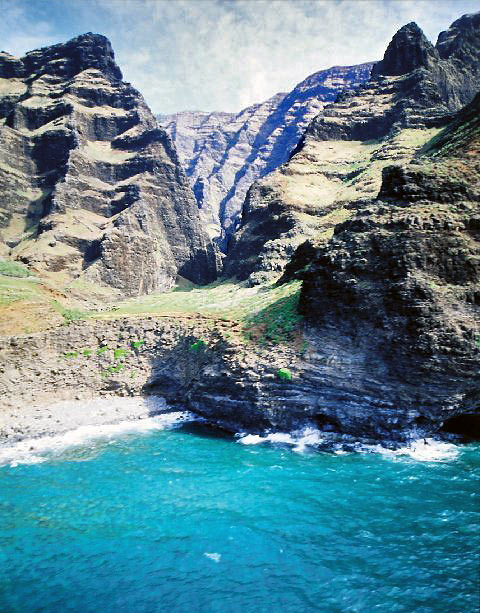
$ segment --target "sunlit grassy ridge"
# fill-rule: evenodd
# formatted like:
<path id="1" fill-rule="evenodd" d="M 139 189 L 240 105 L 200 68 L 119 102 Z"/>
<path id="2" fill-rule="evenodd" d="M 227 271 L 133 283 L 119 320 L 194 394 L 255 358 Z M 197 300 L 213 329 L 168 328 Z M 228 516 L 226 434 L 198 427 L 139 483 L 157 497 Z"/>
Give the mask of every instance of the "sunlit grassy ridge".
<path id="1" fill-rule="evenodd" d="M 115 319 L 120 317 L 150 315 L 169 317 L 188 317 L 212 321 L 213 326 L 219 319 L 237 326 L 236 335 L 259 344 L 284 342 L 294 337 L 301 324 L 301 317 L 297 310 L 301 282 L 297 281 L 278 286 L 273 284 L 249 287 L 244 283 L 229 281 L 218 281 L 207 286 L 196 286 L 189 282 L 182 280 L 173 291 L 159 293 L 113 302 L 111 296 L 106 310 L 98 310 L 94 307 L 78 307 L 69 292 L 81 293 L 88 305 L 88 297 L 93 290 L 87 283 L 79 287 L 59 286 L 57 291 L 53 285 L 35 277 L 17 278 L 0 274 L 0 334 L 28 333 L 58 325 L 67 324 L 79 319 Z"/>
<path id="2" fill-rule="evenodd" d="M 91 316 L 97 318 L 114 318 L 127 315 L 140 315 L 151 314 L 169 316 L 211 317 L 242 324 L 243 337 L 262 344 L 267 342 L 280 343 L 292 338 L 301 325 L 301 317 L 297 310 L 301 282 L 295 281 L 279 286 L 267 285 L 248 287 L 243 283 L 237 283 L 230 281 L 221 281 L 202 287 L 177 287 L 173 292 L 153 294 L 125 301 L 116 305 L 108 312 L 92 313 Z"/>
<path id="3" fill-rule="evenodd" d="M 214 282 L 206 287 L 194 286 L 186 288 L 179 287 L 170 292 L 152 294 L 116 303 L 109 312 L 93 313 L 92 316 L 102 318 L 118 317 L 123 315 L 154 314 L 204 315 L 236 321 L 241 321 L 250 314 L 258 312 L 281 299 L 288 297 L 298 292 L 301 282 L 295 281 L 279 286 L 270 285 L 264 286 L 248 287 L 244 284 L 230 281 Z"/>

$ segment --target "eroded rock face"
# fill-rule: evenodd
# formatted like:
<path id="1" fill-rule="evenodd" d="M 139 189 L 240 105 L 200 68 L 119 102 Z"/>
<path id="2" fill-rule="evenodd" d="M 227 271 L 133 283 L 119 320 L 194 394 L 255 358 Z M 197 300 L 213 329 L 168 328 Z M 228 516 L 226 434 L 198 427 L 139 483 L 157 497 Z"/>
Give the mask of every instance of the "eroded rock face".
<path id="1" fill-rule="evenodd" d="M 288 162 L 252 186 L 245 200 L 241 225 L 231 241 L 224 268 L 225 274 L 256 283 L 280 277 L 296 248 L 307 239 L 323 243 L 332 236 L 334 227 L 347 219 L 368 200 L 376 196 L 382 181 L 382 169 L 394 162 L 408 162 L 421 147 L 452 119 L 454 112 L 470 101 L 480 82 L 480 43 L 479 14 L 461 17 L 446 33 L 441 34 L 436 47 L 430 44 L 416 24 L 406 25 L 395 35 L 386 52 L 383 60 L 374 67 L 371 79 L 355 91 L 342 93 L 335 103 L 326 107 L 310 124 L 304 137 Z"/>
<path id="2" fill-rule="evenodd" d="M 169 137 L 159 126 L 139 93 L 123 80 L 109 41 L 101 35 L 85 34 L 66 43 L 30 52 L 20 60 L 4 53 L 0 55 L 0 240 L 13 256 L 40 270 L 66 273 L 70 278 L 82 275 L 88 280 L 111 286 L 127 296 L 170 288 L 179 274 L 197 283 L 211 282 L 216 276 L 220 258 L 201 226 L 196 203 Z"/>
<path id="3" fill-rule="evenodd" d="M 401 413 L 410 409 L 419 423 L 449 418 L 459 414 L 470 414 L 480 410 L 480 180 L 480 94 L 470 105 L 408 165 L 385 167 L 380 194 L 352 219 L 336 227 L 334 237 L 310 256 L 301 296 L 301 307 L 319 336 L 337 333 L 340 348 L 347 349 L 367 366 L 361 375 L 349 376 L 347 367 L 342 385 L 352 395 L 370 390 L 371 395 L 398 406 Z M 327 395 L 338 386 L 338 377 L 326 376 L 321 385 Z M 326 416 L 332 409 L 325 405 Z"/>
<path id="4" fill-rule="evenodd" d="M 225 113 L 197 113 L 189 111 L 159 118 L 176 145 L 197 199 L 201 215 L 211 237 L 216 238 L 222 249 L 226 248 L 229 238 L 237 226 L 241 209 L 247 190 L 254 181 L 270 172 L 286 161 L 311 120 L 344 89 L 354 89 L 367 80 L 373 64 L 368 63 L 349 67 L 335 67 L 315 73 L 300 83 L 289 94 L 279 93 L 262 103 L 246 108 L 237 114 Z"/>

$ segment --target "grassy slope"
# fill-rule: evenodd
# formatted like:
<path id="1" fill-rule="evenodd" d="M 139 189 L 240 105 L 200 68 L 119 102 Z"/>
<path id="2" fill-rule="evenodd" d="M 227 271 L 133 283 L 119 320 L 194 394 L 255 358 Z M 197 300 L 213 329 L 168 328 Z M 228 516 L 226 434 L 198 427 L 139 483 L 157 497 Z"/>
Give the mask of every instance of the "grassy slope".
<path id="1" fill-rule="evenodd" d="M 261 344 L 284 342 L 296 337 L 301 325 L 301 318 L 296 309 L 301 282 L 295 281 L 280 286 L 270 285 L 251 287 L 230 280 L 217 282 L 203 288 L 181 279 L 174 291 L 166 293 L 158 293 L 117 302 L 110 291 L 79 280 L 66 284 L 60 276 L 39 277 L 25 276 L 29 271 L 15 263 L 7 262 L 0 271 L 0 335 L 30 333 L 69 323 L 77 319 L 114 319 L 119 317 L 149 315 L 174 318 L 179 317 L 211 319 L 213 324 L 220 319 L 232 323 L 232 333 Z M 24 276 L 12 276 L 16 273 Z"/>

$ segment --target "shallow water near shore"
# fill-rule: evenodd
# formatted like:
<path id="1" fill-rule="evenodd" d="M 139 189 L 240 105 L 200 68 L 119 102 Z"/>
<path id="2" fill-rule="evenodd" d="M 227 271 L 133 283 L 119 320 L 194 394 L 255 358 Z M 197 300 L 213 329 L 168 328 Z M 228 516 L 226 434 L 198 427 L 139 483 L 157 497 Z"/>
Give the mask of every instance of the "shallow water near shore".
<path id="1" fill-rule="evenodd" d="M 459 446 L 431 441 L 427 448 L 419 443 L 395 452 L 372 448 L 362 453 L 316 453 L 312 448 L 316 433 L 306 432 L 301 440 L 291 435 L 236 439 L 191 420 L 190 414 L 177 413 L 106 426 L 85 427 L 66 434 L 27 441 L 10 448 L 0 469 L 0 611 L 5 612 L 187 612 L 325 612 L 473 613 L 478 607 L 480 544 L 479 472 L 480 444 Z"/>

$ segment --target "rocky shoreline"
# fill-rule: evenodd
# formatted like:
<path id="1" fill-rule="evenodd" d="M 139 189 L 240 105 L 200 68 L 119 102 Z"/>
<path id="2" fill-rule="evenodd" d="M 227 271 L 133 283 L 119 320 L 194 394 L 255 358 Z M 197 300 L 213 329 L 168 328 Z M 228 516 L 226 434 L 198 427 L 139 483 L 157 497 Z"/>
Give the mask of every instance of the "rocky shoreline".
<path id="1" fill-rule="evenodd" d="M 330 336 L 306 324 L 302 348 L 293 343 L 261 347 L 243 340 L 234 322 L 197 317 L 150 317 L 125 317 L 112 320 L 88 320 L 34 334 L 0 338 L 0 440 L 11 442 L 29 436 L 39 436 L 89 423 L 105 423 L 139 417 L 136 411 L 115 410 L 116 398 L 162 397 L 170 410 L 188 410 L 231 432 L 259 433 L 294 430 L 311 425 L 323 432 L 327 440 L 402 443 L 415 431 L 420 436 L 437 432 L 445 420 L 467 411 L 460 398 L 445 394 L 442 407 L 427 384 L 423 399 L 418 385 L 392 378 L 376 360 L 366 339 L 361 346 L 332 328 Z M 109 400 L 112 408 L 86 419 L 67 416 L 60 403 L 99 399 Z M 292 376 L 289 380 L 278 376 L 282 368 Z M 416 388 L 416 396 L 408 395 L 407 386 Z"/>

